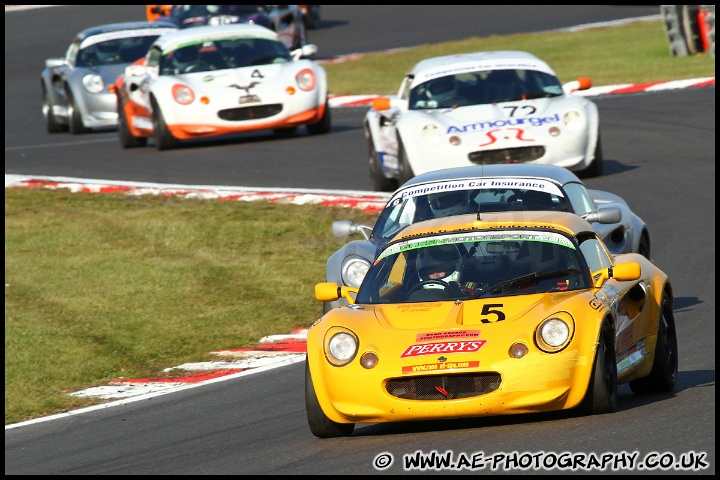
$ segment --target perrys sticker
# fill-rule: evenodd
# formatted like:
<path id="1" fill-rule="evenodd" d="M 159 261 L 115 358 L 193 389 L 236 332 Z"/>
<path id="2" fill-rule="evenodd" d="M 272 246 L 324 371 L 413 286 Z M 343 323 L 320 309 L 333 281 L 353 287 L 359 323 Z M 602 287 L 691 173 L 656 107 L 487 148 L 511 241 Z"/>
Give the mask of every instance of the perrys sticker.
<path id="1" fill-rule="evenodd" d="M 423 344 L 415 344 L 408 347 L 401 356 L 401 358 L 447 353 L 473 353 L 478 351 L 488 340 L 475 340 L 473 341 L 442 342 Z"/>

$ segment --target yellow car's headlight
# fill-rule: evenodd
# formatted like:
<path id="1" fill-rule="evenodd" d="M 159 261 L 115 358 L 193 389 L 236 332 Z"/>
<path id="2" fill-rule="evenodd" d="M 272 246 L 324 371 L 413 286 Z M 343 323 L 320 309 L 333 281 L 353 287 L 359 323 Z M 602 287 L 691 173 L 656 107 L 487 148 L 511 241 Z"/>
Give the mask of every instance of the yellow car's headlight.
<path id="1" fill-rule="evenodd" d="M 558 314 L 544 320 L 539 326 L 536 331 L 536 341 L 538 348 L 548 353 L 553 353 L 562 350 L 571 340 L 574 329 L 574 324 L 571 317 L 566 314 Z"/>
<path id="2" fill-rule="evenodd" d="M 354 359 L 358 351 L 358 340 L 356 335 L 352 332 L 346 329 L 339 327 L 334 327 L 326 333 L 325 344 L 325 354 L 328 361 L 333 365 L 338 366 L 342 366 L 346 365 Z"/>

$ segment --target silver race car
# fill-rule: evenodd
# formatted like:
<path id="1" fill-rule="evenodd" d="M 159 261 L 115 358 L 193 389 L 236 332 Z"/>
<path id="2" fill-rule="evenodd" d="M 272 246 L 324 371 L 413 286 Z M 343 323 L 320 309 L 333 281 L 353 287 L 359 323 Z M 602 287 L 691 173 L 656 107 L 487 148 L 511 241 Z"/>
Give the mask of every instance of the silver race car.
<path id="1" fill-rule="evenodd" d="M 562 211 L 575 213 L 590 222 L 612 254 L 634 252 L 650 258 L 650 234 L 645 222 L 632 211 L 624 199 L 617 195 L 604 191 L 588 189 L 576 175 L 565 168 L 551 165 L 508 164 L 449 168 L 421 174 L 407 182 L 394 192 L 373 226 L 343 220 L 335 221 L 332 226 L 333 235 L 341 238 L 362 233 L 363 239 L 350 241 L 331 255 L 326 264 L 326 280 L 342 286 L 359 287 L 368 269 L 375 259 L 377 252 L 401 230 L 419 221 L 475 212 L 479 216 L 491 212 L 538 210 L 552 212 Z M 323 313 L 346 303 L 342 298 L 336 301 L 323 303 Z"/>
<path id="2" fill-rule="evenodd" d="M 90 27 L 76 34 L 66 52 L 65 57 L 47 59 L 41 75 L 41 84 L 43 100 L 42 109 L 47 130 L 50 134 L 65 131 L 75 134 L 84 133 L 96 128 L 116 127 L 118 118 L 115 94 L 110 89 L 118 76 L 124 72 L 125 68 L 146 54 L 150 45 L 160 36 L 177 30 L 176 26 L 163 22 L 127 22 Z"/>
<path id="3" fill-rule="evenodd" d="M 438 169 L 463 166 L 497 164 L 550 164 L 564 167 L 585 178 L 602 175 L 603 160 L 597 106 L 590 100 L 574 93 L 592 87 L 590 78 L 581 78 L 562 84 L 548 64 L 530 53 L 519 51 L 490 51 L 443 56 L 426 59 L 416 64 L 402 81 L 397 96 L 375 98 L 364 120 L 364 128 L 369 147 L 369 172 L 377 191 L 391 191 L 414 176 Z"/>

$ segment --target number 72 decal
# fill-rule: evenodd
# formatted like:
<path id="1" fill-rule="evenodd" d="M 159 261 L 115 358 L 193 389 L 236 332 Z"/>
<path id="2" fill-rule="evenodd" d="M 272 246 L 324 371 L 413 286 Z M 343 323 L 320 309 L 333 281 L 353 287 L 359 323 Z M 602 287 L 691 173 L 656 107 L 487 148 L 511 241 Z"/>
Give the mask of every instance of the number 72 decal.
<path id="1" fill-rule="evenodd" d="M 537 111 L 535 106 L 529 105 L 524 105 L 520 106 L 516 105 L 509 106 L 503 106 L 504 109 L 509 110 L 508 116 L 513 117 L 520 115 L 518 114 L 528 115 L 532 115 Z"/>

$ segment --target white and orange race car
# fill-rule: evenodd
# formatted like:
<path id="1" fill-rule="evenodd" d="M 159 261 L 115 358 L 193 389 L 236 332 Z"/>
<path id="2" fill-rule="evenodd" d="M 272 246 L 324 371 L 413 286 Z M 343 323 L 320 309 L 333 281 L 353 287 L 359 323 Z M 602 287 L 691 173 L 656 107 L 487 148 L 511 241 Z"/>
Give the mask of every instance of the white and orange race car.
<path id="1" fill-rule="evenodd" d="M 233 24 L 185 29 L 161 37 L 152 45 L 145 58 L 128 67 L 115 83 L 118 112 L 118 132 L 122 148 L 145 146 L 149 137 L 153 137 L 158 150 L 176 148 L 180 141 L 272 129 L 278 136 L 291 134 L 300 126 L 305 126 L 310 135 L 329 133 L 331 125 L 326 72 L 319 64 L 306 58 L 315 54 L 318 48 L 312 43 L 290 52 L 274 32 L 262 26 L 250 24 Z"/>

